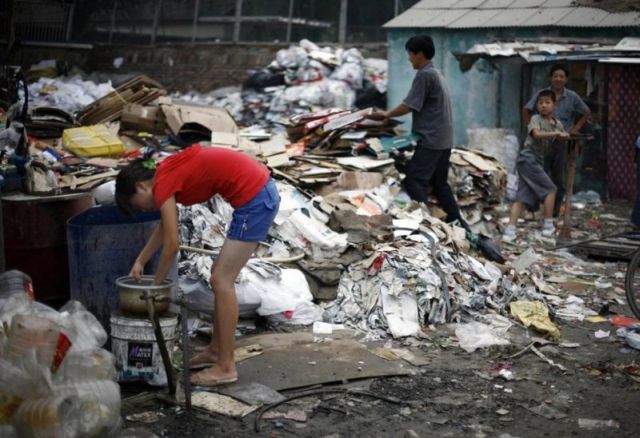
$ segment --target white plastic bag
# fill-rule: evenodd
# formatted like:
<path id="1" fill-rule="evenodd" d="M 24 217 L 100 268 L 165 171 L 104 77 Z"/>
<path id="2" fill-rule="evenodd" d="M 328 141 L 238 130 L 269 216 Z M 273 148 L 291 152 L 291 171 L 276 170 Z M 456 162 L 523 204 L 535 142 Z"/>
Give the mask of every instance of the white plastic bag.
<path id="1" fill-rule="evenodd" d="M 499 336 L 489 325 L 474 321 L 466 324 L 460 324 L 456 327 L 455 332 L 456 336 L 459 340 L 460 347 L 469 353 L 474 351 L 479 348 L 483 348 L 495 345 L 508 345 L 509 341 Z"/>

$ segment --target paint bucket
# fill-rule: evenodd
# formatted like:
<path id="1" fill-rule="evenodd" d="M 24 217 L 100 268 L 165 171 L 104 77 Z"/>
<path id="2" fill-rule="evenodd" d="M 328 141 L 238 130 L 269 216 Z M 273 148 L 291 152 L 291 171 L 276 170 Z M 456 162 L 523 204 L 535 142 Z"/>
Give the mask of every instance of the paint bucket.
<path id="1" fill-rule="evenodd" d="M 151 321 L 147 318 L 124 313 L 120 311 L 114 311 L 111 315 L 110 321 L 111 327 L 111 348 L 116 360 L 117 377 L 120 382 L 135 381 L 143 381 L 154 386 L 167 386 L 167 375 L 164 366 Z M 159 321 L 168 351 L 170 355 L 175 344 L 178 320 L 177 315 L 170 313 L 166 313 L 159 316 Z"/>

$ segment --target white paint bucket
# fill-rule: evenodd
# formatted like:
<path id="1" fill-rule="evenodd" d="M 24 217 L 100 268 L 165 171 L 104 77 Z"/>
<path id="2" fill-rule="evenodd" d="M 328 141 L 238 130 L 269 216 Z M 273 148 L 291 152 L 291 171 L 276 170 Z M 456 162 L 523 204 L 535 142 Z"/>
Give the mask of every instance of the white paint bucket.
<path id="1" fill-rule="evenodd" d="M 167 377 L 151 321 L 147 318 L 126 316 L 119 311 L 114 311 L 110 318 L 112 343 L 111 348 L 116 360 L 117 377 L 119 382 L 134 381 L 144 381 L 151 385 L 158 386 L 167 386 Z M 171 356 L 176 338 L 178 320 L 177 315 L 170 313 L 158 317 L 169 355 Z"/>

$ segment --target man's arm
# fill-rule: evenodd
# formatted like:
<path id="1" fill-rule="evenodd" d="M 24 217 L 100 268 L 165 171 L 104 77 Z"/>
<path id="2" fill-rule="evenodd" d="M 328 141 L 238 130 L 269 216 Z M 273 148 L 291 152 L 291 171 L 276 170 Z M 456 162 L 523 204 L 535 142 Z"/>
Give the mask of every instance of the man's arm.
<path id="1" fill-rule="evenodd" d="M 589 108 L 586 104 L 578 94 L 572 91 L 572 97 L 573 109 L 574 113 L 580 114 L 582 116 L 580 118 L 570 131 L 570 134 L 577 135 L 588 120 L 591 116 L 591 112 Z"/>
<path id="2" fill-rule="evenodd" d="M 532 114 L 526 106 L 524 107 L 523 107 L 521 116 L 524 123 L 524 125 L 528 125 L 530 122 L 532 115 Z"/>
<path id="3" fill-rule="evenodd" d="M 398 117 L 407 114 L 411 112 L 411 108 L 404 104 L 401 104 L 392 110 L 388 111 L 384 111 L 372 113 L 368 118 L 377 119 L 382 119 Z"/>
<path id="4" fill-rule="evenodd" d="M 582 114 L 580 118 L 570 131 L 571 135 L 577 135 L 585 124 L 589 118 L 591 114 L 591 113 L 588 109 L 588 111 Z"/>

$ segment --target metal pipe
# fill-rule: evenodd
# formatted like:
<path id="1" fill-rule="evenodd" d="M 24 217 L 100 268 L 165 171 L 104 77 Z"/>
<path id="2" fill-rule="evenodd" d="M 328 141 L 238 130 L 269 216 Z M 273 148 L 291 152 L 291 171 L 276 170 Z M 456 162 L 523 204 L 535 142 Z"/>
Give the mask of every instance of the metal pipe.
<path id="1" fill-rule="evenodd" d="M 143 293 L 147 304 L 147 311 L 153 327 L 165 370 L 169 389 L 171 395 L 176 395 L 176 385 L 174 372 L 170 357 L 161 328 L 158 316 L 154 308 L 154 301 L 153 297 L 148 290 Z"/>
<path id="2" fill-rule="evenodd" d="M 289 263 L 301 260 L 306 256 L 302 253 L 297 255 L 286 258 L 269 257 L 261 258 L 261 260 L 270 262 L 275 263 Z M 199 253 L 214 256 L 218 256 L 219 252 L 204 249 L 181 245 L 180 250 Z"/>
<path id="3" fill-rule="evenodd" d="M 111 16 L 109 34 L 108 39 L 108 43 L 111 44 L 113 40 L 113 35 L 115 24 L 117 12 L 118 4 L 118 0 L 113 0 L 113 7 Z"/>
<path id="4" fill-rule="evenodd" d="M 76 5 L 76 0 L 74 0 L 71 5 L 70 7 L 68 16 L 67 21 L 67 27 L 66 32 L 65 41 L 70 41 L 72 35 L 74 18 Z"/>
<path id="5" fill-rule="evenodd" d="M 163 0 L 158 0 L 156 3 L 156 7 L 154 12 L 154 16 L 153 20 L 151 37 L 150 40 L 150 44 L 155 44 L 157 36 L 157 30 L 159 23 L 161 10 L 162 8 Z"/>
<path id="6" fill-rule="evenodd" d="M 198 21 L 200 4 L 200 0 L 195 0 L 194 12 L 193 25 L 192 42 L 195 42 L 197 37 L 197 25 Z"/>
<path id="7" fill-rule="evenodd" d="M 187 411 L 191 410 L 191 387 L 189 367 L 189 346 L 188 323 L 188 310 L 185 303 L 181 303 L 180 307 L 181 323 L 181 344 L 183 356 L 183 383 L 185 398 L 185 407 Z"/>
<path id="8" fill-rule="evenodd" d="M 347 25 L 347 20 L 348 0 L 341 0 L 340 8 L 339 23 L 339 29 L 338 42 L 343 45 L 346 41 Z"/>
<path id="9" fill-rule="evenodd" d="M 240 28 L 242 12 L 242 8 L 243 0 L 236 0 L 235 20 L 234 24 L 233 41 L 235 43 L 239 42 L 240 38 Z"/>
<path id="10" fill-rule="evenodd" d="M 292 24 L 292 20 L 294 8 L 294 4 L 295 0 L 289 0 L 289 9 L 287 25 L 286 36 L 286 42 L 290 42 L 291 40 Z"/>

